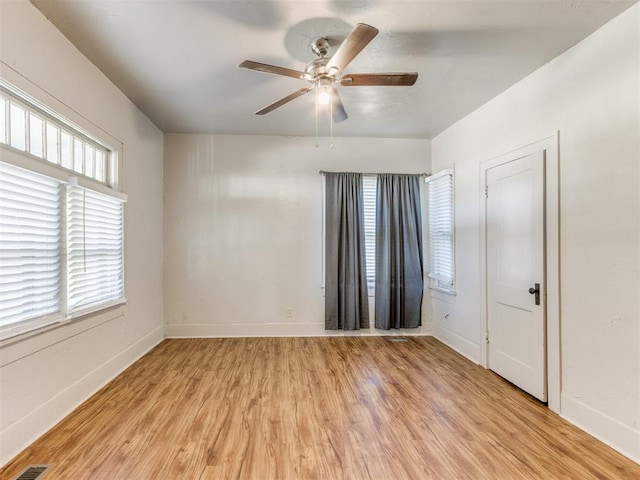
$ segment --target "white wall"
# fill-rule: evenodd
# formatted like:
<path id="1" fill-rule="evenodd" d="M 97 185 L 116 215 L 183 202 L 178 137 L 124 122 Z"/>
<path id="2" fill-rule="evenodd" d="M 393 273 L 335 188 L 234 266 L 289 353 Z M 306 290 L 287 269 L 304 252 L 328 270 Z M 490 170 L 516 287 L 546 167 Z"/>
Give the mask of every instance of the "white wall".
<path id="1" fill-rule="evenodd" d="M 197 135 L 169 134 L 165 136 L 165 274 L 164 279 L 166 332 L 168 336 L 239 336 L 324 335 L 324 300 L 322 288 L 322 240 L 323 179 L 318 170 L 342 171 L 416 173 L 429 171 L 430 143 L 425 140 L 335 138 L 335 149 L 329 149 L 329 139 L 321 139 L 319 148 L 314 148 L 314 138 L 261 136 Z M 360 334 L 376 333 L 375 329 L 361 330 Z M 424 327 L 406 333 L 426 332 Z M 427 300 L 422 311 L 428 312 L 430 308 Z M 288 316 L 288 308 L 293 308 L 292 317 Z"/>
<path id="2" fill-rule="evenodd" d="M 45 102 L 60 102 L 68 109 L 122 142 L 125 192 L 129 198 L 125 211 L 125 292 L 129 303 L 100 314 L 85 317 L 72 323 L 24 340 L 0 346 L 0 465 L 5 463 L 108 381 L 163 338 L 162 271 L 162 177 L 163 135 L 95 66 L 85 58 L 26 0 L 0 1 L 0 74 L 17 79 L 28 93 Z"/>
<path id="3" fill-rule="evenodd" d="M 456 250 L 458 295 L 445 301 L 434 299 L 434 328 L 437 334 L 478 362 L 483 328 L 480 322 L 480 194 L 479 163 L 559 132 L 560 182 L 560 238 L 562 394 L 561 399 L 562 415 L 636 460 L 640 460 L 640 65 L 640 4 L 635 6 L 556 59 L 436 137 L 432 143 L 433 172 L 455 164 L 457 237 Z"/>

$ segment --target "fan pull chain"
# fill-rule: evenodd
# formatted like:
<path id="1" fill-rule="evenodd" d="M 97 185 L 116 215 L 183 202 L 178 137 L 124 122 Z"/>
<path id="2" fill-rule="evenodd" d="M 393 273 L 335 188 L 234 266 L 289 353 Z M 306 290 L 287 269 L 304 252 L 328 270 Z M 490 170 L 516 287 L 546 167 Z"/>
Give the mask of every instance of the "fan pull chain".
<path id="1" fill-rule="evenodd" d="M 83 235 L 83 269 L 86 274 L 87 269 L 86 238 L 86 189 L 83 188 L 82 191 L 83 195 L 82 200 L 83 221 L 82 219 Z"/>
<path id="2" fill-rule="evenodd" d="M 317 148 L 319 147 L 318 138 L 318 89 L 317 87 L 313 90 L 315 90 L 315 138 L 315 147 Z"/>
<path id="3" fill-rule="evenodd" d="M 333 136 L 333 105 L 334 101 L 333 96 L 333 92 L 331 97 L 330 104 L 330 114 L 329 118 L 330 126 L 330 138 L 331 136 L 330 145 L 330 149 L 334 149 Z"/>

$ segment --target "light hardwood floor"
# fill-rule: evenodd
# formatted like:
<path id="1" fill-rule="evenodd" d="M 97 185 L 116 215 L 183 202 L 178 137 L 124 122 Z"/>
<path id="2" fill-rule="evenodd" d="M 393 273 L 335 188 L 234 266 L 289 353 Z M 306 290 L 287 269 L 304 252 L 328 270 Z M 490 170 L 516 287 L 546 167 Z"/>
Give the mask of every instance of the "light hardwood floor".
<path id="1" fill-rule="evenodd" d="M 412 337 L 405 343 L 392 343 L 378 337 L 334 337 L 326 338 L 262 338 L 166 340 L 114 380 L 0 471 L 0 479 L 12 478 L 29 463 L 55 464 L 44 480 L 85 480 L 331 479 L 640 479 L 640 467 L 562 419 L 494 374 L 466 360 L 431 337 Z"/>

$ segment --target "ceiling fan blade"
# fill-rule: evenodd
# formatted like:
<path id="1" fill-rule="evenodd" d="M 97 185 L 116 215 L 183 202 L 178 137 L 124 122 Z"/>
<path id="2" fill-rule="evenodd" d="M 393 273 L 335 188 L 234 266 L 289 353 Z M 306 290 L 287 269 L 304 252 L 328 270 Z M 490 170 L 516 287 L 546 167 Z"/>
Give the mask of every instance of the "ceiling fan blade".
<path id="1" fill-rule="evenodd" d="M 418 73 L 413 72 L 409 73 L 386 73 L 364 74 L 350 74 L 343 76 L 340 80 L 340 84 L 344 86 L 410 86 L 414 85 L 418 77 Z"/>
<path id="2" fill-rule="evenodd" d="M 309 87 L 305 87 L 271 104 L 254 113 L 257 115 L 262 115 L 266 114 L 295 99 L 309 92 L 313 88 Z"/>
<path id="3" fill-rule="evenodd" d="M 368 44 L 378 33 L 378 29 L 366 24 L 358 23 L 340 46 L 328 63 L 327 67 L 329 70 L 336 69 L 343 72 L 348 65 Z"/>
<path id="4" fill-rule="evenodd" d="M 301 79 L 305 76 L 304 72 L 291 69 L 257 62 L 248 60 L 246 60 L 238 65 L 239 68 L 243 68 L 272 74 L 281 75 L 299 79 Z"/>
<path id="5" fill-rule="evenodd" d="M 331 98 L 332 104 L 332 116 L 334 123 L 338 123 L 347 120 L 348 116 L 345 110 L 338 92 L 335 86 L 332 90 Z"/>

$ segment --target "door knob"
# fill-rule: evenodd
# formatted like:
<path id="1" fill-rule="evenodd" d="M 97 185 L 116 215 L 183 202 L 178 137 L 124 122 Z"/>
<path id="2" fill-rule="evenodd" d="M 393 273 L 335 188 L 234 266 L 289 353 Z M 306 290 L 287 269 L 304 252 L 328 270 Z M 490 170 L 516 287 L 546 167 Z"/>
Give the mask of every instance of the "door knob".
<path id="1" fill-rule="evenodd" d="M 532 287 L 528 290 L 530 294 L 535 295 L 535 303 L 536 305 L 540 305 L 540 285 L 539 283 L 535 283 L 535 287 Z"/>

